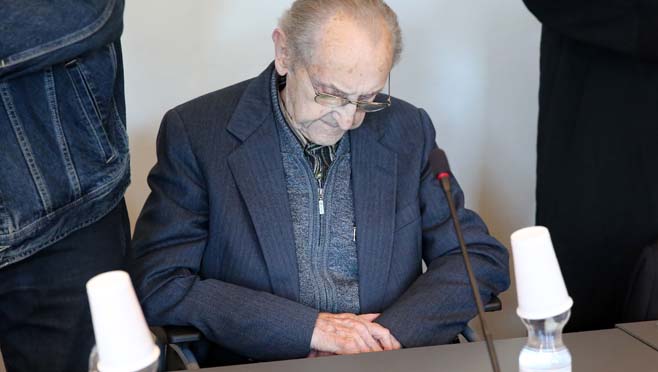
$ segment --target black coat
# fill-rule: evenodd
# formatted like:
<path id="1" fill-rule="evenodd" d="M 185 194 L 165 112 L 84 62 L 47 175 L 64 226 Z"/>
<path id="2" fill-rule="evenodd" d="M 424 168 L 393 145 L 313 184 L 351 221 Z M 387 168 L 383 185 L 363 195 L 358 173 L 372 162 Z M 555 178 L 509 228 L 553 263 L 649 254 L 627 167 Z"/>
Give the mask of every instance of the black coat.
<path id="1" fill-rule="evenodd" d="M 613 327 L 618 320 L 632 267 L 642 248 L 658 237 L 658 0 L 524 0 L 525 4 L 543 25 L 541 48 L 541 73 L 539 99 L 539 120 L 537 154 L 537 223 L 550 229 L 568 289 L 575 302 L 568 330 L 581 330 Z"/>

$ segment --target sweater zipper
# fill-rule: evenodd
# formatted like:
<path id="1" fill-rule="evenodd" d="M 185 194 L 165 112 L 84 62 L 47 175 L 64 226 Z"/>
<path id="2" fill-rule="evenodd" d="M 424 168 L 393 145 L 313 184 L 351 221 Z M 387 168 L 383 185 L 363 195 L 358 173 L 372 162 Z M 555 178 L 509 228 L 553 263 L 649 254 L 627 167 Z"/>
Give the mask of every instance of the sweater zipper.
<path id="1" fill-rule="evenodd" d="M 324 203 L 323 199 L 324 195 L 323 196 L 324 190 L 324 188 L 320 186 L 319 185 L 318 192 L 319 197 L 318 202 L 319 214 L 323 216 L 325 212 L 324 207 Z"/>
<path id="2" fill-rule="evenodd" d="M 318 222 L 319 220 L 318 233 L 318 240 L 317 242 L 319 247 L 322 243 L 323 233 L 323 216 L 325 212 L 324 207 L 324 189 L 322 186 L 321 182 L 319 180 L 318 185 L 318 207 L 319 217 Z"/>

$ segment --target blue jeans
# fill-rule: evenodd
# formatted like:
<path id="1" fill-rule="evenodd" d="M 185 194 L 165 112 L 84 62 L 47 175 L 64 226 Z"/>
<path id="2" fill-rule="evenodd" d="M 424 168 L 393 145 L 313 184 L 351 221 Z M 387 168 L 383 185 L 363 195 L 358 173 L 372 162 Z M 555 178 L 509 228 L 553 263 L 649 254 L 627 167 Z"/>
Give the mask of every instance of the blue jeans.
<path id="1" fill-rule="evenodd" d="M 130 239 L 130 226 L 125 202 L 121 201 L 110 213 L 92 225 L 76 231 L 64 239 L 25 259 L 0 270 L 0 347 L 8 372 L 36 372 L 40 371 L 65 372 L 87 371 L 88 356 L 94 343 L 93 329 L 85 286 L 86 281 L 98 273 L 125 268 Z"/>

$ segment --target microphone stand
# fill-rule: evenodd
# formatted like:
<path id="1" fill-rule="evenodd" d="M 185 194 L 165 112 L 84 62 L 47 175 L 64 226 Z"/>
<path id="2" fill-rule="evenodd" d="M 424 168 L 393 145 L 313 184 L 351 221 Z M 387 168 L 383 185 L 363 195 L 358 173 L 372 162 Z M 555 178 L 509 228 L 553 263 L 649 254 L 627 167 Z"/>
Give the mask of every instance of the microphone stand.
<path id="1" fill-rule="evenodd" d="M 484 334 L 488 352 L 492 367 L 494 372 L 500 372 L 500 368 L 491 335 L 486 326 L 484 316 L 484 309 L 475 277 L 471 265 L 470 260 L 463 237 L 462 230 L 457 217 L 456 211 L 450 190 L 450 186 L 449 173 L 442 172 L 437 175 L 437 178 L 440 182 L 446 195 L 455 229 L 468 275 L 471 287 L 476 304 L 482 330 Z"/>

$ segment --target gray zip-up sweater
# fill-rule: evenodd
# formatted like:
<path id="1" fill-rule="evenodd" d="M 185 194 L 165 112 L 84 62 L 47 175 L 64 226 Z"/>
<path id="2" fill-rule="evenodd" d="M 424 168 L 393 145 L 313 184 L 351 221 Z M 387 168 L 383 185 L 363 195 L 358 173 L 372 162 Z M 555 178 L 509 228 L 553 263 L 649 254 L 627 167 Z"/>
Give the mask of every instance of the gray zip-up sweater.
<path id="1" fill-rule="evenodd" d="M 326 312 L 339 313 L 344 312 L 359 313 L 358 261 L 356 245 L 351 180 L 351 163 L 349 134 L 345 135 L 339 144 L 335 160 L 331 163 L 322 192 L 322 202 L 324 206 L 324 213 L 320 215 L 320 190 L 307 159 L 300 144 L 286 122 L 280 109 L 278 87 L 275 72 L 272 78 L 272 96 L 275 118 L 277 122 L 289 201 L 292 217 L 299 275 L 300 302 Z"/>

